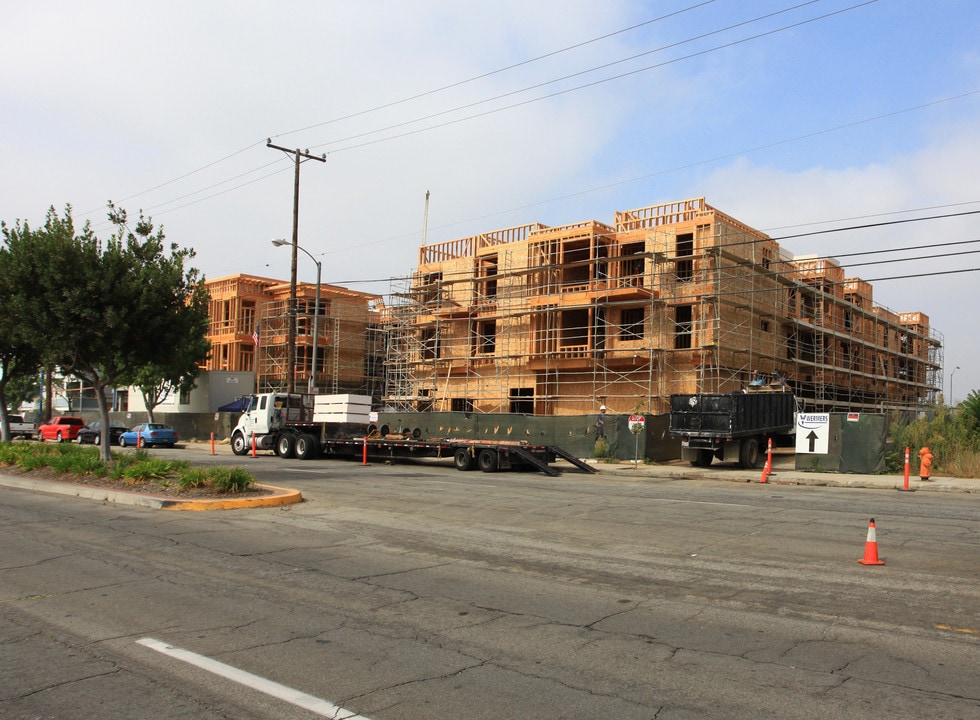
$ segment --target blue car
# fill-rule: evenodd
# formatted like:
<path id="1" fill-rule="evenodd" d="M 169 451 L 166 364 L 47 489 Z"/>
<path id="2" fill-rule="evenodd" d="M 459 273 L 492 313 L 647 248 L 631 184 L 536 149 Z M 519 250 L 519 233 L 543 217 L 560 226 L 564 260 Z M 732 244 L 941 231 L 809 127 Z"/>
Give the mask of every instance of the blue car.
<path id="1" fill-rule="evenodd" d="M 121 434 L 118 442 L 121 447 L 134 446 L 150 447 L 155 446 L 164 446 L 173 448 L 179 439 L 175 430 L 161 423 L 143 423 Z"/>

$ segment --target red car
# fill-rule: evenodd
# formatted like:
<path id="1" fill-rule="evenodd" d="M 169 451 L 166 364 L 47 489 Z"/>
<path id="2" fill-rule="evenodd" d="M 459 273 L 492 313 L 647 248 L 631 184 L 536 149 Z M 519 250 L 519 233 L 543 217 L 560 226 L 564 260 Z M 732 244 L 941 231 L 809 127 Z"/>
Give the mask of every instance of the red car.
<path id="1" fill-rule="evenodd" d="M 81 417 L 69 416 L 58 416 L 39 426 L 37 430 L 37 437 L 39 441 L 54 440 L 60 442 L 76 440 L 78 433 L 85 425 L 84 421 Z"/>

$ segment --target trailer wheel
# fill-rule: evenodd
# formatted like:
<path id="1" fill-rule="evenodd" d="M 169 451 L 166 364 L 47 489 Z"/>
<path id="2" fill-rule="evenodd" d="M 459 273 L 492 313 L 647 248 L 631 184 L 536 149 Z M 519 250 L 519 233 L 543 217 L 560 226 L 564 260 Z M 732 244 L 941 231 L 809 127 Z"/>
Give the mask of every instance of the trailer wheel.
<path id="1" fill-rule="evenodd" d="M 478 466 L 481 471 L 486 473 L 495 472 L 498 468 L 498 456 L 495 450 L 485 448 L 480 451 L 477 458 Z"/>
<path id="2" fill-rule="evenodd" d="M 315 459 L 318 455 L 319 448 L 318 443 L 315 437 L 309 434 L 302 434 L 295 440 L 295 449 L 296 457 L 302 460 Z"/>
<path id="3" fill-rule="evenodd" d="M 454 465 L 458 471 L 468 471 L 474 469 L 474 460 L 473 456 L 468 448 L 458 448 L 454 454 Z"/>
<path id="4" fill-rule="evenodd" d="M 747 438 L 742 441 L 740 448 L 740 466 L 745 469 L 751 469 L 757 467 L 760 455 L 759 450 L 759 444 L 757 438 Z"/>
<path id="5" fill-rule="evenodd" d="M 234 454 L 240 456 L 247 454 L 248 450 L 248 445 L 243 434 L 239 432 L 236 432 L 231 439 L 231 447 Z M 120 444 L 122 444 L 121 437 L 120 439 Z"/>
<path id="6" fill-rule="evenodd" d="M 276 442 L 277 454 L 283 458 L 293 458 L 295 455 L 296 438 L 292 434 L 287 432 L 280 435 Z"/>
<path id="7" fill-rule="evenodd" d="M 709 449 L 698 449 L 696 452 L 696 459 L 691 460 L 691 464 L 696 467 L 707 467 L 711 465 L 714 457 L 714 451 Z"/>

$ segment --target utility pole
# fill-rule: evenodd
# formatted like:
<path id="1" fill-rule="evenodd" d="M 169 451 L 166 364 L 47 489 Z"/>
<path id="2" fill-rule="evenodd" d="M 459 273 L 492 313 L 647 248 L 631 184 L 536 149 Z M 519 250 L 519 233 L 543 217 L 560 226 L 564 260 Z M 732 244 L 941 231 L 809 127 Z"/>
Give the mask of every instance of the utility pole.
<path id="1" fill-rule="evenodd" d="M 325 163 L 326 159 L 325 153 L 318 157 L 310 154 L 308 148 L 305 152 L 298 149 L 293 150 L 272 144 L 271 138 L 267 140 L 267 147 L 281 151 L 294 156 L 295 167 L 294 176 L 294 189 L 291 268 L 290 287 L 290 297 L 288 311 L 287 366 L 287 393 L 294 393 L 295 384 L 296 310 L 297 282 L 298 217 L 299 209 L 300 166 L 303 160 L 316 160 Z"/>

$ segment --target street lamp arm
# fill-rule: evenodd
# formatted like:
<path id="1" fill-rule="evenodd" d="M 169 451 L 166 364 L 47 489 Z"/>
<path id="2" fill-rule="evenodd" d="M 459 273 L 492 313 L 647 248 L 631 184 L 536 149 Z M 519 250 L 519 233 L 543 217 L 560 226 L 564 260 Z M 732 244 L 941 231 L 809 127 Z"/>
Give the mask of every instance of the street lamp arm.
<path id="1" fill-rule="evenodd" d="M 301 251 L 313 261 L 317 268 L 316 288 L 314 314 L 311 372 L 308 387 L 311 393 L 315 391 L 318 368 L 317 358 L 319 346 L 319 323 L 321 299 L 321 279 L 322 263 L 315 258 L 311 253 L 297 243 L 282 239 L 272 239 L 272 244 L 277 247 L 288 245 L 294 249 Z M 292 281 L 292 295 L 295 296 L 295 276 Z M 296 310 L 294 306 L 291 311 L 294 318 Z M 292 374 L 292 368 L 289 373 Z"/>

